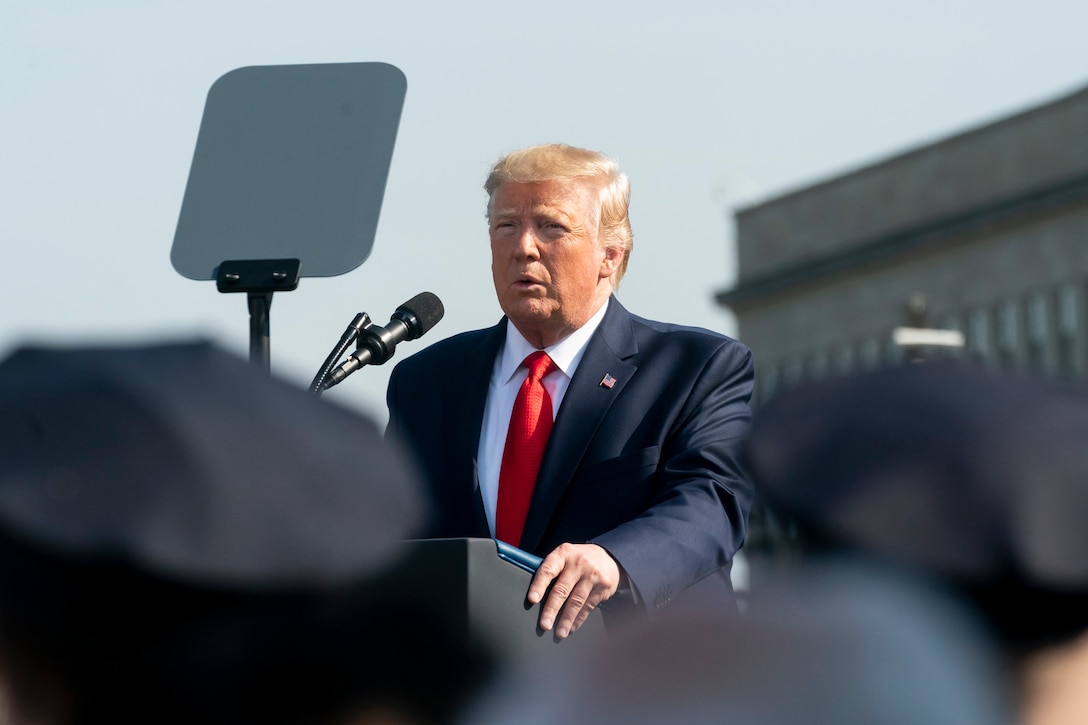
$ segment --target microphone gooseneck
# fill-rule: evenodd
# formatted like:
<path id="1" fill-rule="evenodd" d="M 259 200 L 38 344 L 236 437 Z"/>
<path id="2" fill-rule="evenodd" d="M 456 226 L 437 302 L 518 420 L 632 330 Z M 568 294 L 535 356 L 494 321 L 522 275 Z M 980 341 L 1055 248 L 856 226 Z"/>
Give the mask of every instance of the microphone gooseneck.
<path id="1" fill-rule="evenodd" d="M 391 316 L 390 321 L 384 326 L 372 325 L 361 330 L 359 334 L 357 350 L 324 380 L 325 389 L 337 384 L 357 369 L 369 364 L 382 365 L 394 355 L 396 345 L 401 341 L 417 339 L 431 329 L 444 316 L 444 307 L 438 297 L 430 292 L 422 292 L 398 307 Z"/>

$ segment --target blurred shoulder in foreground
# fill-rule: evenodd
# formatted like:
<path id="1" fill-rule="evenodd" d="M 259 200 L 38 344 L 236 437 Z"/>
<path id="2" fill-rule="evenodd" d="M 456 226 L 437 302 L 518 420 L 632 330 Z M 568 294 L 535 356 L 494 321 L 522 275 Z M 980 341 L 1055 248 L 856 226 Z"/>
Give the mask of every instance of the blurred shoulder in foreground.
<path id="1" fill-rule="evenodd" d="M 646 624 L 625 629 L 609 637 L 593 655 L 571 667 L 529 661 L 492 687 L 463 720 L 463 725 L 523 724 L 624 722 L 633 725 L 657 723 L 768 725 L 794 722 L 821 725 L 852 723 L 983 725 L 1013 722 L 1005 703 L 1003 678 L 988 639 L 957 603 L 918 583 L 852 564 L 828 563 L 812 570 L 778 572 L 751 596 L 746 613 L 729 615 L 703 601 L 675 609 Z"/>
<path id="2" fill-rule="evenodd" d="M 431 705 L 414 698 L 408 683 L 423 672 L 448 678 L 450 688 L 465 686 L 478 674 L 469 658 L 450 663 L 439 633 L 411 630 L 439 653 L 422 664 L 395 645 L 416 623 L 384 610 L 371 584 L 396 565 L 397 543 L 416 534 L 427 514 L 414 469 L 382 437 L 373 421 L 307 393 L 203 341 L 129 347 L 22 348 L 0 363 L 0 667 L 10 722 L 331 723 L 371 712 L 397 713 L 401 723 L 436 722 L 444 716 L 457 691 L 439 693 Z"/>
<path id="3" fill-rule="evenodd" d="M 1088 393 L 1082 384 L 959 363 L 925 362 L 811 384 L 781 393 L 758 412 L 744 456 L 766 506 L 794 532 L 802 558 L 832 554 L 862 559 L 874 565 L 927 577 L 970 607 L 977 619 L 989 630 L 1023 685 L 1021 709 L 1027 722 L 1064 722 L 1033 718 L 1044 704 L 1042 681 L 1063 682 L 1062 676 L 1040 677 L 1041 662 L 1076 661 L 1077 657 L 1053 656 L 1083 642 L 1088 622 L 1088 529 L 1083 522 L 1088 500 Z"/>

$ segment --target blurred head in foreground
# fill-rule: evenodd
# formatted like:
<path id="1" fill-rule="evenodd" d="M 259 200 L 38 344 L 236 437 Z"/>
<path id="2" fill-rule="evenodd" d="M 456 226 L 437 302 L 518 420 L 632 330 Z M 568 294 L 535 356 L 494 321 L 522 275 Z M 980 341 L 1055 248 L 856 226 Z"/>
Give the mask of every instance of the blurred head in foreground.
<path id="1" fill-rule="evenodd" d="M 798 533 L 802 550 L 812 554 L 848 554 L 930 578 L 971 604 L 1026 681 L 1025 710 L 1032 710 L 1036 663 L 1066 648 L 1088 629 L 1088 530 L 1083 521 L 1088 504 L 1088 400 L 1084 389 L 1052 380 L 958 364 L 932 362 L 898 367 L 805 386 L 782 393 L 758 412 L 747 449 L 747 463 L 769 509 L 789 521 Z"/>
<path id="2" fill-rule="evenodd" d="M 406 615 L 385 611 L 372 583 L 397 564 L 398 542 L 413 535 L 426 515 L 414 473 L 369 420 L 304 392 L 204 342 L 125 348 L 59 349 L 23 348 L 0 363 L 0 675 L 10 722 L 61 723 L 98 722 L 367 722 L 368 713 L 398 713 L 400 723 L 438 721 L 445 705 L 421 704 L 406 685 L 411 676 L 434 667 L 455 687 L 473 676 L 471 667 L 442 668 L 442 647 Z M 419 663 L 403 638 L 421 637 L 438 655 Z"/>

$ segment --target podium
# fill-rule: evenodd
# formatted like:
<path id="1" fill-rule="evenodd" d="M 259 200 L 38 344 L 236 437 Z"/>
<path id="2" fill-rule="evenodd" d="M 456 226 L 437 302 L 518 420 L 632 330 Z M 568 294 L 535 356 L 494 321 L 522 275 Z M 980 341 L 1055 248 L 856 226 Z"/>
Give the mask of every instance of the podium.
<path id="1" fill-rule="evenodd" d="M 484 648 L 501 658 L 544 650 L 582 651 L 600 641 L 606 634 L 600 610 L 594 611 L 578 630 L 565 640 L 558 640 L 552 633 L 539 630 L 538 623 L 541 605 L 530 606 L 525 597 L 533 575 L 530 568 L 499 556 L 499 543 L 492 539 L 476 538 L 408 540 L 396 558 L 396 564 L 374 589 L 384 608 L 414 612 L 417 618 L 426 623 L 425 630 L 443 632 L 445 638 L 468 650 Z"/>

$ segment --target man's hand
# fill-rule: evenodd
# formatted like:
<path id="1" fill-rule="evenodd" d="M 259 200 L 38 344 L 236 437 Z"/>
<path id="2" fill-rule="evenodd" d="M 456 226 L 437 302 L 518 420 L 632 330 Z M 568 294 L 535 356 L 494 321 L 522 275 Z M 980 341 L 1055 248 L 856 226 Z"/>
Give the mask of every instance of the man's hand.
<path id="1" fill-rule="evenodd" d="M 555 636 L 562 639 L 579 628 L 597 606 L 615 593 L 621 583 L 621 570 L 617 563 L 606 550 L 596 544 L 576 544 L 564 543 L 551 552 L 542 562 L 531 581 L 528 593 L 528 601 L 535 605 L 547 595 L 540 614 L 539 625 L 545 632 L 555 627 Z"/>

